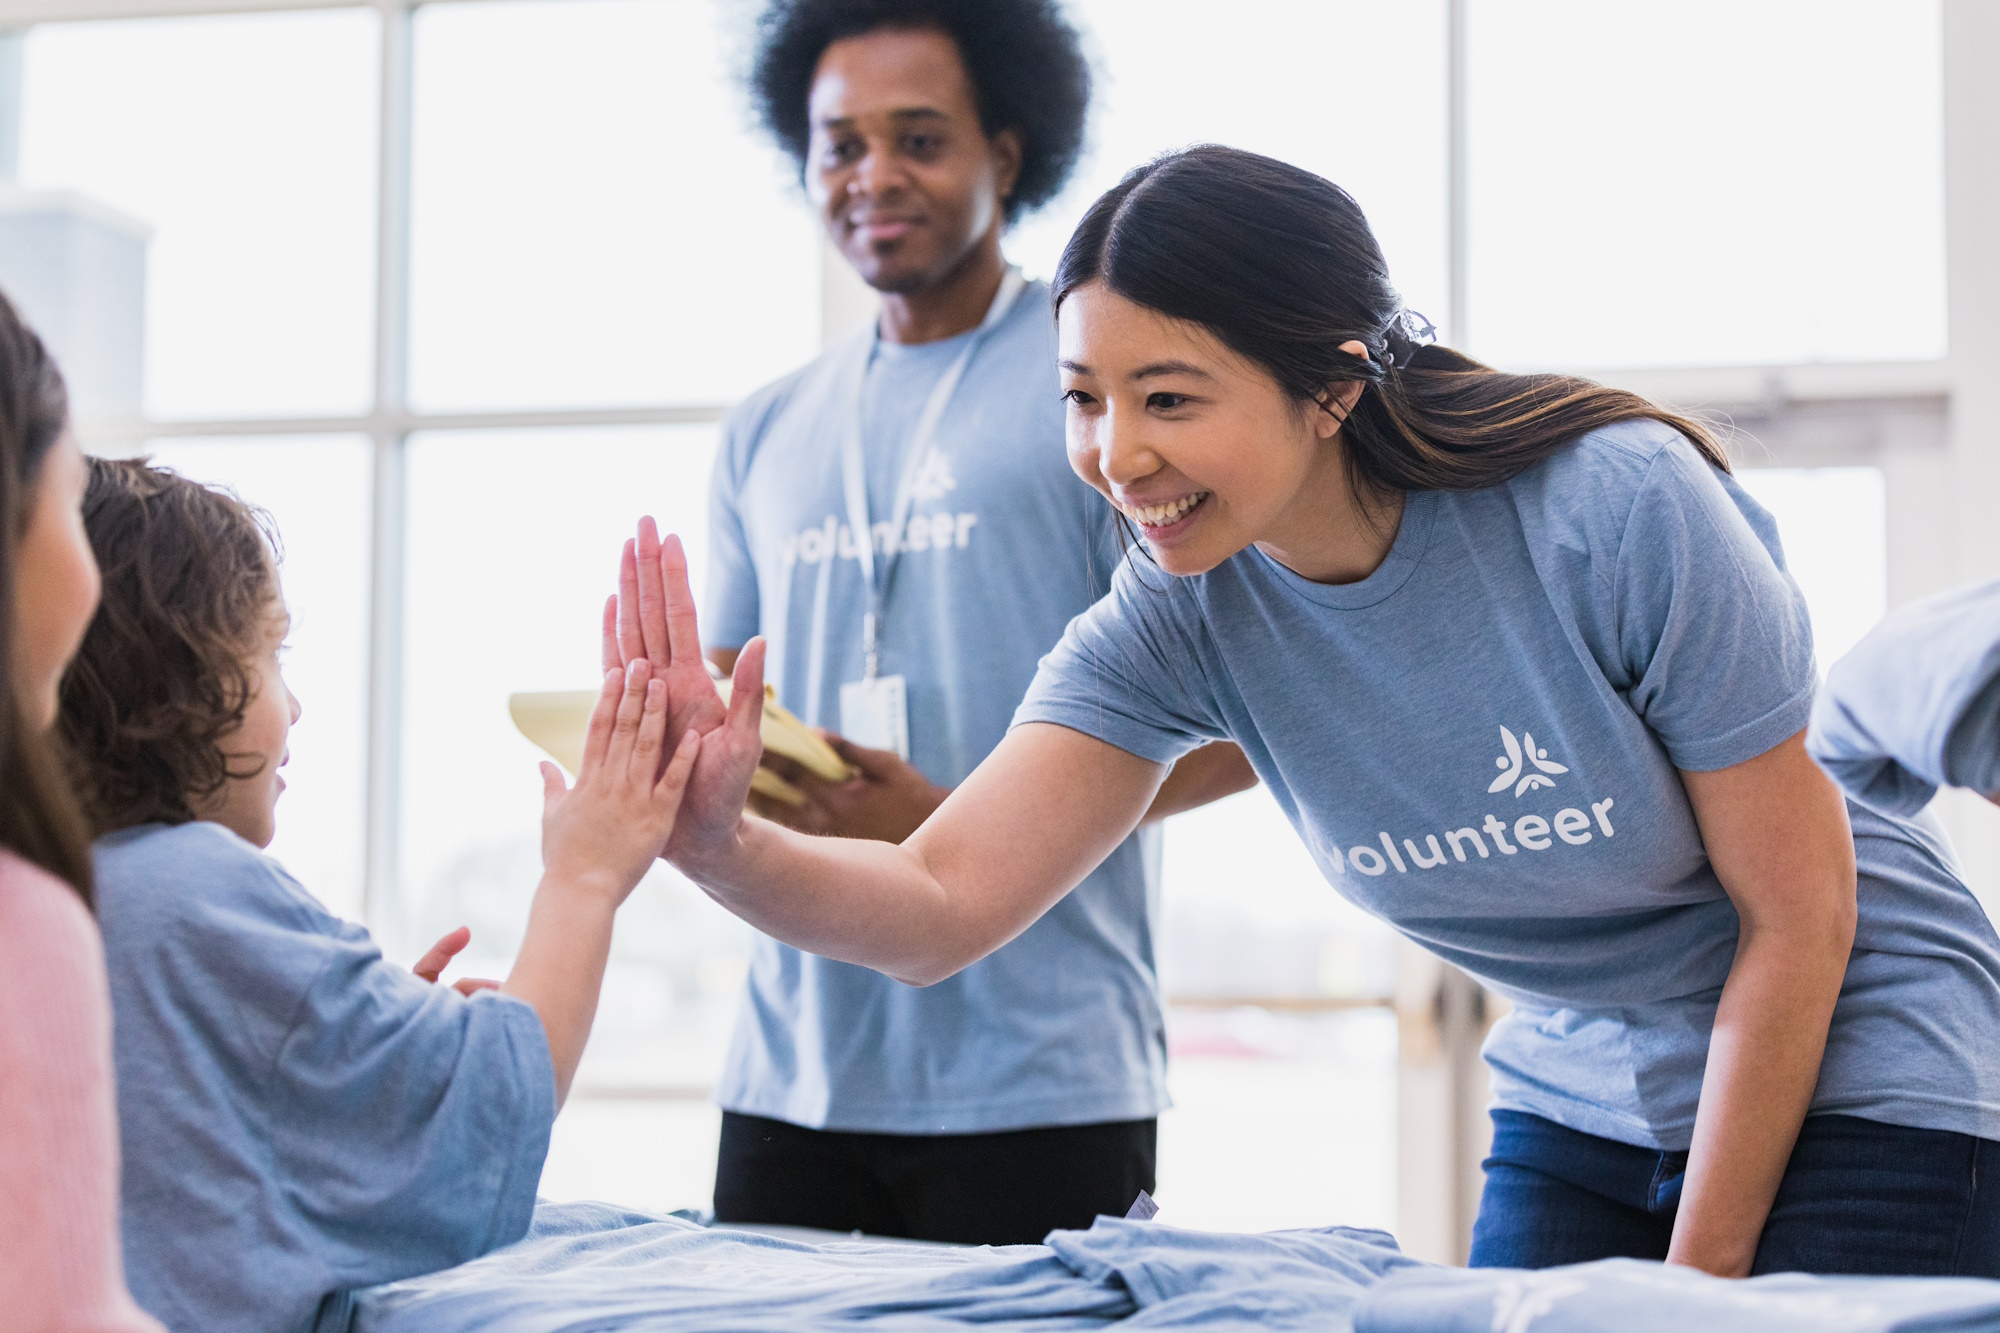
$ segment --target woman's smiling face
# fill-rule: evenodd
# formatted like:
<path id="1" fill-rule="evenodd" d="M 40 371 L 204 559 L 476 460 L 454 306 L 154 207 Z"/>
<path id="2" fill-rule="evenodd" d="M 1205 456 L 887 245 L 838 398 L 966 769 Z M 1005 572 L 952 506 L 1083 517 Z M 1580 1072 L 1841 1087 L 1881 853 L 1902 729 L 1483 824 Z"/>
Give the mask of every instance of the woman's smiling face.
<path id="1" fill-rule="evenodd" d="M 1292 399 L 1269 373 L 1224 345 L 1200 325 L 1167 317 L 1092 281 L 1073 289 L 1059 311 L 1059 363 L 1067 410 L 1067 444 L 1072 468 L 1139 527 L 1160 566 L 1177 576 L 1207 572 L 1254 542 L 1289 549 L 1304 531 L 1327 524 L 1326 486 L 1347 490 L 1338 448 L 1330 444 L 1359 384 L 1330 404 L 1330 411 Z"/>

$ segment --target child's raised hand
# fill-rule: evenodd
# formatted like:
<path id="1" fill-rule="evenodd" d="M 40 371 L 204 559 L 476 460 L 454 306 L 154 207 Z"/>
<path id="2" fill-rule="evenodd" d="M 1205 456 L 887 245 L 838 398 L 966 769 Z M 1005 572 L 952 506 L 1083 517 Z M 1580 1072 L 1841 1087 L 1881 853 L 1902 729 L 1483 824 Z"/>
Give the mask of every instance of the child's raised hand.
<path id="1" fill-rule="evenodd" d="M 643 657 L 608 672 L 590 720 L 575 788 L 566 787 L 560 768 L 544 761 L 543 861 L 549 878 L 606 898 L 615 906 L 626 898 L 672 835 L 685 788 L 703 743 L 700 732 L 687 728 L 670 756 L 663 751 L 668 722 L 667 689 Z"/>

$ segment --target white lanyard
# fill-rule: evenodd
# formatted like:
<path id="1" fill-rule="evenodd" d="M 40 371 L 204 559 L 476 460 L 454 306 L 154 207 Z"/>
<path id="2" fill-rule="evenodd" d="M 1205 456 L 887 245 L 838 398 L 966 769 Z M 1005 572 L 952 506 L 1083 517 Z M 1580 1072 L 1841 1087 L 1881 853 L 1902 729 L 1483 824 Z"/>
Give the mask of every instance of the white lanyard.
<path id="1" fill-rule="evenodd" d="M 863 620 L 864 679 L 873 681 L 878 673 L 881 612 L 915 498 L 916 483 L 937 427 L 955 389 L 985 336 L 1003 319 L 1027 283 L 1018 267 L 1009 266 L 989 309 L 964 348 L 935 385 L 916 424 L 894 500 L 882 562 L 876 562 L 869 508 L 861 420 L 863 395 L 879 332 L 872 334 L 863 347 L 848 426 L 843 439 L 842 461 L 845 502 L 863 576 L 869 588 L 869 604 Z"/>

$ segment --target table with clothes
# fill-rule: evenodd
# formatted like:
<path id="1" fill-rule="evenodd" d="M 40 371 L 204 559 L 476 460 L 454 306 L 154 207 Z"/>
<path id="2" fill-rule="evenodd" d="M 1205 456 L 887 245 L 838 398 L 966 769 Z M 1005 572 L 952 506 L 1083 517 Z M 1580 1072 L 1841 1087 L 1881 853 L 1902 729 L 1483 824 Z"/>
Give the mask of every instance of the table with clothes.
<path id="1" fill-rule="evenodd" d="M 704 1225 L 696 1220 L 585 1203 L 542 1206 L 526 1239 L 454 1270 L 356 1292 L 346 1308 L 324 1312 L 315 1333 L 552 1333 L 587 1330 L 786 1330 L 857 1325 L 899 1333 L 973 1327 L 985 1330 L 1203 1329 L 1248 1328 L 1346 1333 L 1674 1333 L 1697 1327 L 1708 1333 L 1876 1333 L 2000 1327 L 2000 1282 L 1969 1279 L 1825 1278 L 1784 1274 L 1734 1282 L 1654 1263 L 1616 1259 L 1543 1271 L 1453 1269 L 1410 1260 L 1385 1232 L 1338 1227 L 1246 1235 L 1182 1230 L 1164 1224 L 1102 1217 L 1087 1231 L 1055 1231 L 1041 1245 L 962 1247 L 843 1237 L 812 1241 Z"/>

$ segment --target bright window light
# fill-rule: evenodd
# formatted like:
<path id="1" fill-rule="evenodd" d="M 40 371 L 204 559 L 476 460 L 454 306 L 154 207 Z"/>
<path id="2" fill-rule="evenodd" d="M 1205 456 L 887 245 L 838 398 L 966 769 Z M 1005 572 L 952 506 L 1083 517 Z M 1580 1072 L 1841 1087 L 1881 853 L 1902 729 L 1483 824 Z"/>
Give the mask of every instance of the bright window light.
<path id="1" fill-rule="evenodd" d="M 707 481 L 718 431 L 706 426 L 420 434 L 409 445 L 403 780 L 403 885 L 407 907 L 420 915 L 429 900 L 468 877 L 485 887 L 521 893 L 522 912 L 539 871 L 542 752 L 516 732 L 508 715 L 508 696 L 519 691 L 592 689 L 600 682 L 600 608 L 615 589 L 620 549 L 645 512 L 683 537 L 698 586 L 705 563 Z"/>
<path id="2" fill-rule="evenodd" d="M 1824 468 L 1746 468 L 1737 473 L 1742 484 L 1776 519 L 1789 571 L 1806 599 L 1813 624 L 1816 658 L 1821 672 L 1849 650 L 1887 611 L 1887 544 L 1884 476 L 1875 467 L 1828 467 Z"/>
<path id="3" fill-rule="evenodd" d="M 1091 202 L 1130 169 L 1161 153 L 1196 142 L 1217 142 L 1280 158 L 1328 177 L 1357 197 L 1372 224 L 1406 304 L 1442 321 L 1445 301 L 1445 66 L 1442 4 L 1384 4 L 1345 0 L 1074 0 L 1069 11 L 1085 31 L 1099 73 L 1092 139 L 1082 168 L 1065 194 L 1015 229 L 1008 252 L 1033 275 L 1051 276 L 1068 236 Z"/>
<path id="4" fill-rule="evenodd" d="M 278 806 L 277 836 L 270 850 L 305 887 L 336 913 L 359 921 L 362 909 L 367 720 L 366 663 L 368 641 L 370 450 L 365 439 L 333 437 L 159 441 L 148 447 L 155 462 L 203 483 L 220 484 L 271 513 L 283 542 L 282 587 L 293 621 L 283 665 L 287 684 L 301 703 L 302 716 L 290 735 L 291 760 L 285 770 L 287 789 Z"/>
<path id="5" fill-rule="evenodd" d="M 416 11 L 411 395 L 424 409 L 498 409 L 733 401 L 817 352 L 819 302 L 817 233 L 795 182 L 773 148 L 748 130 L 748 109 L 726 59 L 739 36 L 718 0 L 564 0 L 538 3 L 436 5 Z"/>
<path id="6" fill-rule="evenodd" d="M 1163 987 L 1174 998 L 1336 998 L 1346 1000 L 1387 997 L 1393 990 L 1395 936 L 1390 927 L 1344 900 L 1327 882 L 1268 790 L 1260 787 L 1169 819 L 1164 826 L 1160 960 Z"/>
<path id="7" fill-rule="evenodd" d="M 1470 350 L 1499 365 L 1593 367 L 1931 359 L 1945 351 L 1939 0 L 1758 0 L 1686 0 L 1674 5 L 1605 4 L 1597 0 L 1474 0 L 1470 7 Z"/>
<path id="8" fill-rule="evenodd" d="M 372 371 L 376 181 L 377 17 L 356 10 L 37 26 L 26 37 L 20 160 L 25 187 L 75 191 L 149 225 L 144 407 L 152 417 L 294 417 L 361 413 L 368 405 Z"/>

